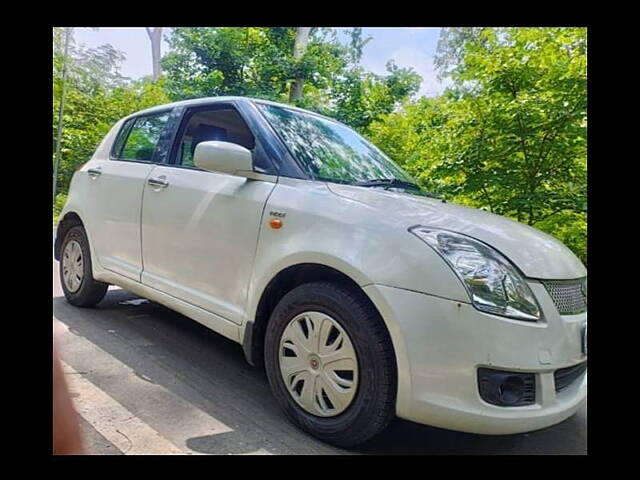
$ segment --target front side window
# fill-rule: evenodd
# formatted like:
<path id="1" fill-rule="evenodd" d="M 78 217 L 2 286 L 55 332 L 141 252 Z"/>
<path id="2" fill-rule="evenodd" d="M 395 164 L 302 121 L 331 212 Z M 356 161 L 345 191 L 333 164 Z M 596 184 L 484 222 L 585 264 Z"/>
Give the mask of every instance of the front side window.
<path id="1" fill-rule="evenodd" d="M 294 110 L 261 103 L 257 103 L 261 110 L 296 158 L 318 179 L 340 183 L 352 183 L 365 182 L 375 179 L 396 179 L 407 182 L 414 182 L 410 176 L 374 146 L 350 128 L 319 116 Z"/>
<path id="2" fill-rule="evenodd" d="M 220 141 L 238 144 L 253 152 L 255 145 L 255 138 L 236 109 L 230 106 L 208 107 L 194 109 L 185 116 L 184 125 L 181 138 L 177 146 L 176 164 L 189 167 L 194 167 L 194 155 L 196 146 L 201 142 L 208 141 Z"/>
<path id="3" fill-rule="evenodd" d="M 146 161 L 151 161 L 159 139 L 166 125 L 169 118 L 170 112 L 164 112 L 160 114 L 142 116 L 129 120 L 123 127 L 120 137 L 116 140 L 114 148 L 113 156 L 121 160 Z"/>

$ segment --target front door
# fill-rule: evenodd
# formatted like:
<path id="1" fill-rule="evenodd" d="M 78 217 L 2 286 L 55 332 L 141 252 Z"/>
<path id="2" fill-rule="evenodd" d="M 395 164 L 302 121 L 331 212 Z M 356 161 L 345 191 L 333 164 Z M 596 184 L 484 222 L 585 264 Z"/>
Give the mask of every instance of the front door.
<path id="1" fill-rule="evenodd" d="M 217 140 L 238 143 L 253 151 L 255 144 L 254 137 L 234 107 L 229 106 L 215 109 L 194 109 L 186 113 L 176 140 L 174 165 L 156 166 L 145 185 L 142 212 L 142 248 L 144 264 L 142 282 L 147 285 L 218 315 L 237 324 L 242 322 L 264 206 L 275 184 L 271 181 L 256 180 L 201 170 L 193 165 L 193 152 L 200 141 Z"/>

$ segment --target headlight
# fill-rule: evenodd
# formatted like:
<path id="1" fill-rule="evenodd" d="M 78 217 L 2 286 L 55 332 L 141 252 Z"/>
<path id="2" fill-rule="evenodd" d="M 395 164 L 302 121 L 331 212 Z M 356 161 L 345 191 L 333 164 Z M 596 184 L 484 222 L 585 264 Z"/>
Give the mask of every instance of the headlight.
<path id="1" fill-rule="evenodd" d="M 541 317 L 541 312 L 533 294 L 522 275 L 518 271 L 504 256 L 486 244 L 465 235 L 450 231 L 421 226 L 415 226 L 408 230 L 425 242 L 444 258 L 460 278 L 471 296 L 473 305 L 481 311 L 527 321 L 538 321 Z"/>

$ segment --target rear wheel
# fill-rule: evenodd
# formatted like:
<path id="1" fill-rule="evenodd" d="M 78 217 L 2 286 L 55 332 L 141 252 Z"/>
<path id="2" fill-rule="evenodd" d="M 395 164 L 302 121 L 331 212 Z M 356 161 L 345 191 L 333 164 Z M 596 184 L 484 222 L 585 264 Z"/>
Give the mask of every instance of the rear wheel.
<path id="1" fill-rule="evenodd" d="M 362 295 L 347 288 L 326 282 L 318 282 L 299 286 L 284 296 L 272 313 L 265 340 L 265 363 L 268 377 L 273 393 L 289 418 L 305 431 L 331 444 L 348 447 L 363 443 L 382 431 L 394 417 L 396 389 L 396 366 L 391 340 L 384 324 L 378 313 Z"/>
<path id="2" fill-rule="evenodd" d="M 107 284 L 93 280 L 92 267 L 89 245 L 83 226 L 77 225 L 68 230 L 62 243 L 59 269 L 61 285 L 66 298 L 71 304 L 82 307 L 92 307 L 99 303 L 105 295 L 108 288 Z"/>

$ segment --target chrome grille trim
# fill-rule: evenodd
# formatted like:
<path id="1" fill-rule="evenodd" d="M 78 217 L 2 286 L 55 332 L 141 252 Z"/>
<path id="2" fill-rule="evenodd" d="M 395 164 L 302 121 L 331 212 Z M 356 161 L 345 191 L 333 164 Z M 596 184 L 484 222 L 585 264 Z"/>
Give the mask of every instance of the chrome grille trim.
<path id="1" fill-rule="evenodd" d="M 586 281 L 586 277 L 573 280 L 542 280 L 541 282 L 545 287 L 556 307 L 561 315 L 569 315 L 582 313 L 587 310 Z"/>

